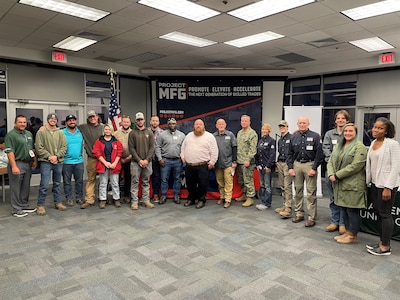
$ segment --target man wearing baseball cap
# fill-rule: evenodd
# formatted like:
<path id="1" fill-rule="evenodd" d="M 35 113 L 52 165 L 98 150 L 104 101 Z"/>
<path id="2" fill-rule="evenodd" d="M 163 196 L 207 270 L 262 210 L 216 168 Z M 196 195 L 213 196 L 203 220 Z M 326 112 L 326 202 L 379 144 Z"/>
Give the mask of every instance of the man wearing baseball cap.
<path id="1" fill-rule="evenodd" d="M 52 174 L 53 186 L 52 188 L 54 199 L 55 208 L 62 211 L 66 210 L 66 208 L 61 201 L 61 191 L 60 187 L 64 157 L 66 153 L 67 143 L 64 133 L 57 127 L 58 117 L 54 112 L 47 115 L 47 123 L 45 126 L 38 130 L 35 143 L 36 151 L 40 165 L 40 169 L 41 179 L 40 184 L 36 214 L 41 216 L 46 215 L 45 202 L 47 195 L 51 172 Z"/>
<path id="2" fill-rule="evenodd" d="M 82 152 L 83 152 L 83 137 L 81 131 L 77 128 L 76 117 L 71 114 L 66 117 L 65 121 L 66 127 L 62 130 L 66 138 L 67 142 L 67 147 L 66 154 L 64 158 L 63 171 L 63 178 L 64 190 L 67 206 L 74 206 L 71 178 L 74 177 L 75 183 L 75 199 L 78 204 L 83 204 L 83 182 L 84 164 Z"/>
<path id="3" fill-rule="evenodd" d="M 93 146 L 96 140 L 102 135 L 104 130 L 104 126 L 101 122 L 101 120 L 97 114 L 94 110 L 89 110 L 87 113 L 87 121 L 85 124 L 81 124 L 77 127 L 81 132 L 83 136 L 84 142 L 84 148 L 88 156 L 86 165 L 87 175 L 86 187 L 85 202 L 79 208 L 84 209 L 94 204 L 95 200 L 95 196 L 96 174 L 96 167 L 97 159 L 92 155 Z"/>
<path id="4" fill-rule="evenodd" d="M 154 138 L 152 132 L 145 127 L 144 113 L 138 112 L 135 117 L 136 125 L 129 134 L 128 143 L 129 151 L 132 156 L 131 161 L 131 195 L 132 199 L 131 210 L 138 210 L 138 199 L 139 201 L 138 193 L 139 179 L 142 175 L 142 198 L 144 205 L 148 208 L 154 208 L 154 204 L 150 203 L 150 177 L 152 173 L 152 159 L 154 151 Z"/>

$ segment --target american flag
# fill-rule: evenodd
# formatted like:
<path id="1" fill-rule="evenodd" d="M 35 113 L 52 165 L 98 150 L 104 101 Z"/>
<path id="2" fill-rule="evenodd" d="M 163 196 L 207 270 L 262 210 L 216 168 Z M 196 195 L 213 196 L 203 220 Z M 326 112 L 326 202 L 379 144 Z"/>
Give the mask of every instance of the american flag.
<path id="1" fill-rule="evenodd" d="M 121 111 L 115 95 L 115 82 L 113 77 L 110 78 L 111 82 L 111 95 L 109 109 L 109 113 L 108 124 L 112 124 L 114 131 L 117 131 L 121 126 L 122 119 L 121 116 Z"/>

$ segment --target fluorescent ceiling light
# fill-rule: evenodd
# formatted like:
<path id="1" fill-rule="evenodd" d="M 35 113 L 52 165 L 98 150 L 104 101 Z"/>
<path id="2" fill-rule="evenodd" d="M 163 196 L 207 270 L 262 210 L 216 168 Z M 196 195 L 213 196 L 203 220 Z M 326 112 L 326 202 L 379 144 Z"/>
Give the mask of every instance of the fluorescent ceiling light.
<path id="1" fill-rule="evenodd" d="M 377 37 L 373 37 L 375 38 L 370 38 L 352 41 L 349 41 L 349 43 L 354 45 L 366 51 L 370 52 L 389 49 L 395 48 L 394 47 L 381 39 Z"/>
<path id="2" fill-rule="evenodd" d="M 110 14 L 110 12 L 108 12 L 78 4 L 63 0 L 19 0 L 19 3 L 28 5 L 40 8 L 46 9 L 57 12 L 93 21 L 97 21 L 102 18 Z"/>
<path id="3" fill-rule="evenodd" d="M 239 48 L 247 46 L 264 42 L 284 37 L 284 35 L 283 35 L 269 31 L 266 32 L 257 34 L 246 37 L 233 40 L 225 42 L 224 43 L 229 45 L 234 46 Z"/>
<path id="4" fill-rule="evenodd" d="M 160 10 L 173 14 L 198 22 L 212 17 L 220 14 L 220 12 L 205 7 L 186 0 L 139 0 L 138 3 Z"/>
<path id="5" fill-rule="evenodd" d="M 258 19 L 275 14 L 298 7 L 311 3 L 315 2 L 315 0 L 262 0 L 264 1 L 257 2 L 243 7 L 232 11 L 228 12 L 228 14 L 233 16 L 244 20 L 249 22 Z"/>
<path id="6" fill-rule="evenodd" d="M 190 45 L 198 47 L 203 47 L 211 45 L 218 43 L 217 42 L 201 38 L 187 34 L 182 33 L 178 32 L 175 31 L 164 35 L 159 37 L 160 38 L 173 41 Z"/>
<path id="7" fill-rule="evenodd" d="M 382 1 L 367 5 L 362 6 L 348 10 L 342 11 L 343 14 L 354 20 L 358 20 L 371 17 L 390 13 L 400 11 L 400 1 L 396 0 L 389 0 L 385 1 Z"/>
<path id="8" fill-rule="evenodd" d="M 54 45 L 52 47 L 68 50 L 74 51 L 78 51 L 93 44 L 97 42 L 96 40 L 89 39 L 73 36 L 71 36 Z"/>

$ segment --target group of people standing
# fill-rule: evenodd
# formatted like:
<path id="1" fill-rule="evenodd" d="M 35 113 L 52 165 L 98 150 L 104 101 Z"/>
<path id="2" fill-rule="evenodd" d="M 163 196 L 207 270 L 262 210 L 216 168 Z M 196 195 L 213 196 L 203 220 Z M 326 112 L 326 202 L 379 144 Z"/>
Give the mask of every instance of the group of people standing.
<path id="1" fill-rule="evenodd" d="M 161 205 L 167 201 L 167 192 L 172 174 L 173 202 L 180 205 L 181 174 L 184 167 L 188 196 L 184 206 L 194 205 L 199 209 L 205 206 L 210 170 L 214 169 L 220 194 L 217 204 L 229 209 L 232 201 L 233 177 L 236 171 L 243 194 L 235 201 L 243 201 L 242 207 L 252 207 L 257 192 L 254 183 L 254 171 L 258 170 L 260 177 L 260 203 L 255 207 L 260 210 L 270 209 L 272 201 L 272 173 L 277 171 L 284 204 L 275 210 L 284 219 L 292 218 L 292 184 L 295 190 L 293 223 L 305 222 L 305 227 L 314 227 L 317 214 L 317 170 L 325 158 L 327 165 L 326 180 L 330 197 L 331 223 L 325 231 L 340 231 L 335 239 L 338 243 L 347 244 L 357 242 L 357 234 L 361 226 L 360 209 L 366 208 L 367 185 L 370 199 L 377 214 L 380 233 L 380 243 L 367 246 L 367 251 L 378 256 L 391 254 L 390 241 L 394 226 L 391 210 L 397 190 L 400 167 L 400 145 L 395 139 L 395 127 L 387 118 L 378 118 L 372 129 L 374 140 L 368 150 L 358 138 L 357 126 L 350 122 L 350 116 L 346 110 L 339 110 L 335 116 L 336 127 L 325 134 L 322 144 L 320 134 L 310 130 L 308 117 L 300 117 L 297 122 L 297 130 L 290 134 L 288 121 L 283 120 L 278 123 L 280 134 L 278 143 L 269 135 L 272 129 L 270 124 L 262 124 L 260 137 L 251 127 L 251 118 L 247 115 L 241 116 L 241 128 L 236 136 L 227 129 L 226 121 L 220 118 L 216 122 L 216 131 L 212 134 L 205 130 L 204 122 L 200 119 L 195 120 L 192 132 L 186 135 L 177 129 L 177 121 L 173 118 L 169 119 L 165 130 L 160 129 L 158 116 L 150 118 L 150 127 L 146 129 L 144 114 L 140 112 L 136 113 L 133 129 L 130 116 L 123 116 L 121 127 L 115 134 L 109 124 L 103 124 L 95 111 L 91 110 L 87 114 L 87 122 L 78 126 L 74 115 L 68 115 L 65 120 L 66 127 L 61 130 L 57 127 L 58 117 L 54 112 L 47 116 L 47 123 L 37 131 L 35 142 L 31 132 L 27 131 L 27 119 L 21 115 L 16 117 L 13 129 L 5 137 L 5 149 L 8 159 L 12 210 L 15 217 L 23 217 L 32 212 L 42 216 L 46 214 L 45 202 L 51 175 L 55 209 L 63 211 L 76 202 L 83 210 L 95 204 L 96 175 L 99 175 L 99 208 L 104 209 L 108 203 L 121 208 L 121 198 L 135 210 L 139 209 L 139 199 L 146 208 L 154 208 L 151 198 L 150 181 L 153 188 L 152 201 Z M 31 209 L 28 204 L 31 174 L 39 162 L 41 178 L 37 206 Z M 82 146 L 87 155 L 86 171 L 87 175 L 85 195 L 83 191 L 83 179 L 84 165 Z M 61 176 L 63 180 L 66 206 L 61 201 Z M 306 221 L 304 206 L 304 183 L 306 187 Z M 108 200 L 108 189 L 111 185 L 112 200 Z M 121 175 L 123 179 L 123 190 L 120 191 Z M 72 177 L 76 181 L 73 194 Z M 141 177 L 141 198 L 138 192 Z"/>

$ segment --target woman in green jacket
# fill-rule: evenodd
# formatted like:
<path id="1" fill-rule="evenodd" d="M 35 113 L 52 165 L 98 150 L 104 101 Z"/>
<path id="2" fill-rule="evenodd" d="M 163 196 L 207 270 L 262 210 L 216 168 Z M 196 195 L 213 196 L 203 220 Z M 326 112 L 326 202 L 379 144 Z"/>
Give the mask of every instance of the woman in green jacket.
<path id="1" fill-rule="evenodd" d="M 360 209 L 367 207 L 365 194 L 366 190 L 365 176 L 365 169 L 367 153 L 367 149 L 362 142 L 358 140 L 357 127 L 352 123 L 348 123 L 343 128 L 343 133 L 338 143 L 335 147 L 327 165 L 327 170 L 329 178 L 333 185 L 334 195 L 334 203 L 341 208 L 341 215 L 343 213 L 346 230 L 344 234 L 334 237 L 338 243 L 348 244 L 357 242 L 357 234 L 361 226 L 361 222 Z"/>

